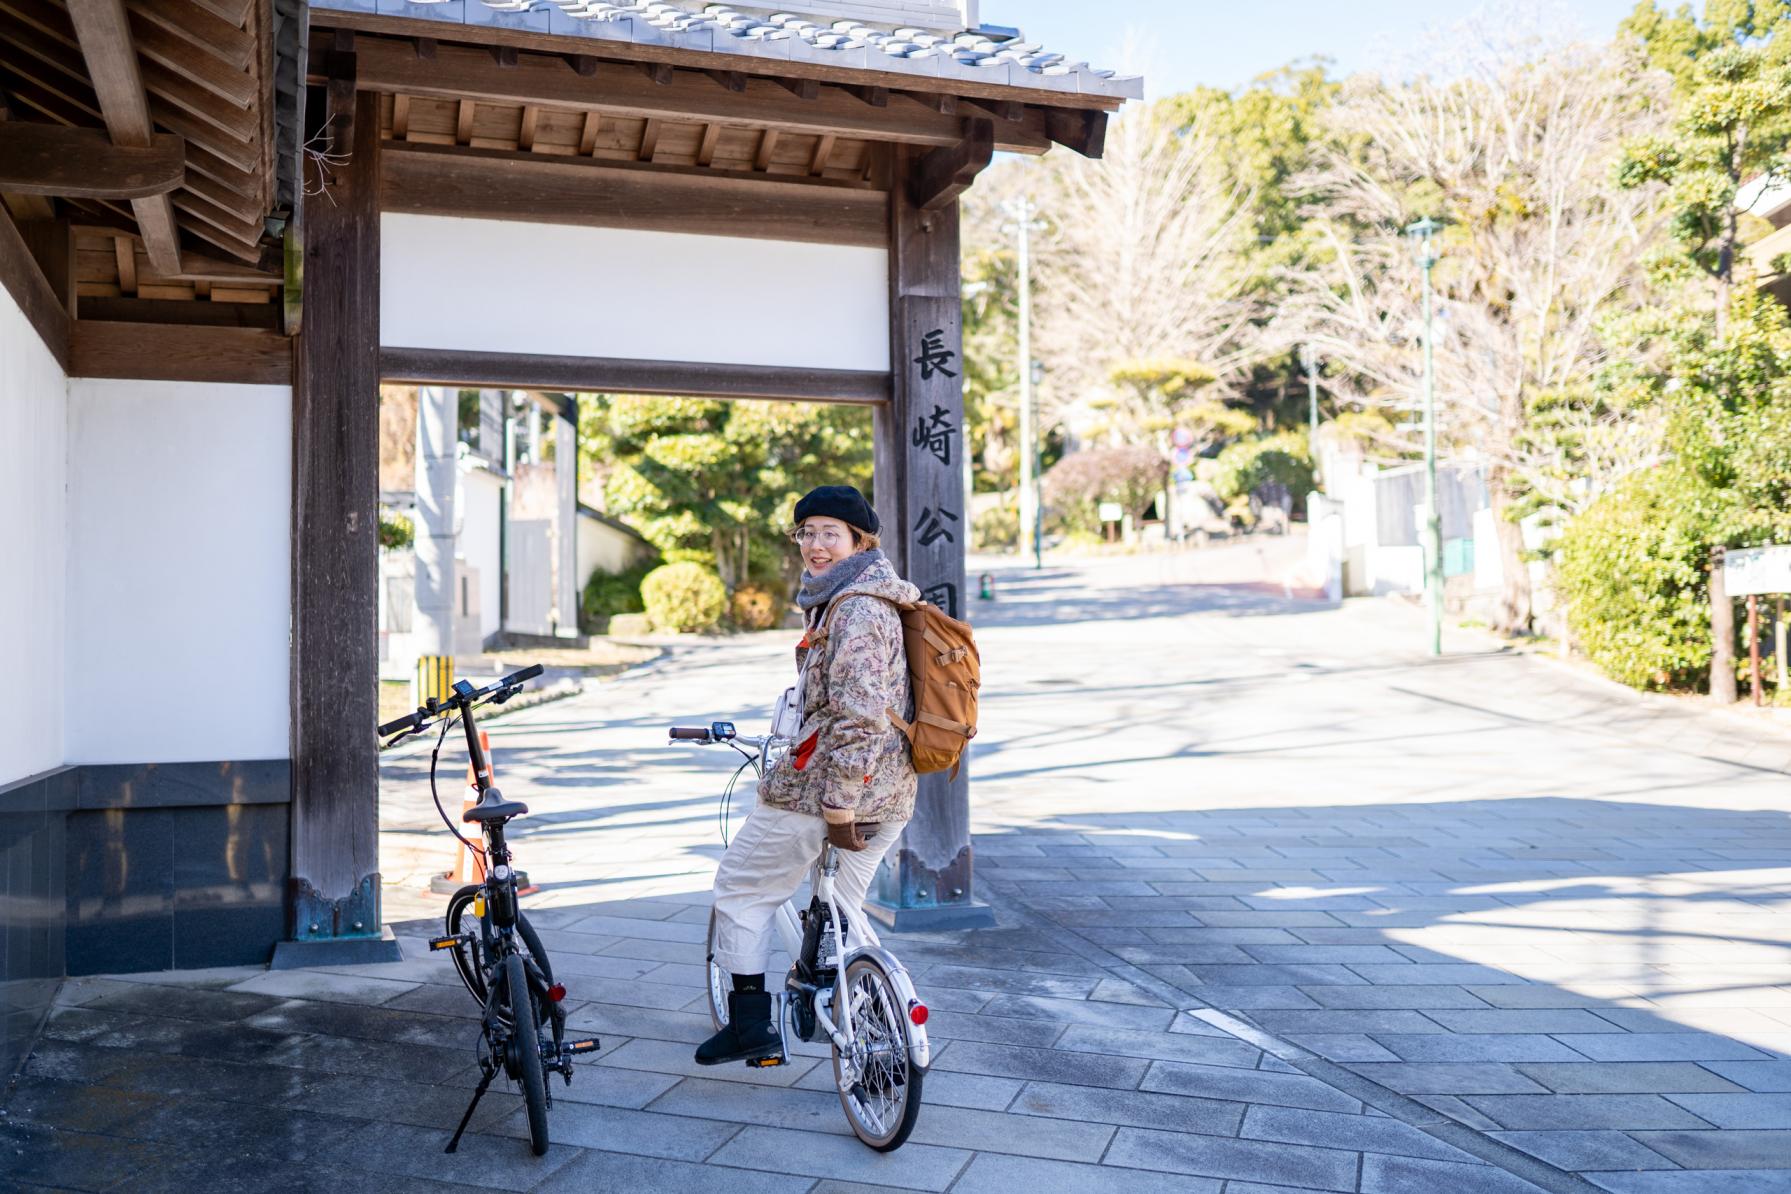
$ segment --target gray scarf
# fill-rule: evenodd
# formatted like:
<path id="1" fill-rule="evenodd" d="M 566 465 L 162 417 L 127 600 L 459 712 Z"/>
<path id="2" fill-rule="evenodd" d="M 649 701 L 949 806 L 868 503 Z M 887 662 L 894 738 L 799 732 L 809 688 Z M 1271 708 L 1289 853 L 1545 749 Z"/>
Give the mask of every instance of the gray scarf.
<path id="1" fill-rule="evenodd" d="M 842 591 L 861 577 L 864 572 L 874 564 L 886 558 L 880 549 L 873 548 L 858 553 L 832 565 L 819 577 L 813 577 L 805 569 L 797 597 L 797 604 L 806 613 L 824 606 Z"/>

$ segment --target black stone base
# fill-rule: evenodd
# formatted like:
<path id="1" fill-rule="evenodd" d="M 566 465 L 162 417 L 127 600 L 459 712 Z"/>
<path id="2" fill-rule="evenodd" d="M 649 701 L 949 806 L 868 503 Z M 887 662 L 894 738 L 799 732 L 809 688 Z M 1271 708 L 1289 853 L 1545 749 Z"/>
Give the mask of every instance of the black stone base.
<path id="1" fill-rule="evenodd" d="M 864 907 L 867 914 L 882 926 L 892 931 L 941 931 L 987 928 L 996 926 L 994 910 L 990 905 L 974 900 L 962 903 L 905 908 L 887 904 L 874 898 L 866 900 Z"/>
<path id="2" fill-rule="evenodd" d="M 275 947 L 269 969 L 281 970 L 328 966 L 377 964 L 401 961 L 401 951 L 391 927 L 385 926 L 379 936 L 298 941 L 281 941 Z"/>

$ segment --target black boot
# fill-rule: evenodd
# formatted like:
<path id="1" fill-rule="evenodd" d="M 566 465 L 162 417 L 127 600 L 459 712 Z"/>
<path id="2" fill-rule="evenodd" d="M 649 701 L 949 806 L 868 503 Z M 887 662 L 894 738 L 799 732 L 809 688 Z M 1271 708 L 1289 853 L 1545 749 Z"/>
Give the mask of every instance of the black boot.
<path id="1" fill-rule="evenodd" d="M 772 1019 L 772 998 L 770 992 L 760 991 L 729 991 L 729 1024 L 697 1048 L 694 1059 L 698 1064 L 711 1065 L 779 1056 L 782 1051 L 781 1038 Z"/>

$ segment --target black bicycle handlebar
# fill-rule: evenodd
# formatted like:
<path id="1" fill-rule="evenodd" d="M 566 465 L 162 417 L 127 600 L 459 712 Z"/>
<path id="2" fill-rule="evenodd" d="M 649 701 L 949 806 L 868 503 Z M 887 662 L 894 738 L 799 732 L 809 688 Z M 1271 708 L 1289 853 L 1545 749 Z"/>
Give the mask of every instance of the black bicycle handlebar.
<path id="1" fill-rule="evenodd" d="M 684 740 L 702 742 L 708 742 L 711 738 L 711 730 L 706 727 L 671 727 L 669 733 L 671 740 Z"/>
<path id="2" fill-rule="evenodd" d="M 403 730 L 417 730 L 439 715 L 470 707 L 487 697 L 519 686 L 544 674 L 542 665 L 536 664 L 527 666 L 501 678 L 486 687 L 463 693 L 456 691 L 432 707 L 420 707 L 415 711 L 378 727 L 378 734 L 382 737 Z"/>

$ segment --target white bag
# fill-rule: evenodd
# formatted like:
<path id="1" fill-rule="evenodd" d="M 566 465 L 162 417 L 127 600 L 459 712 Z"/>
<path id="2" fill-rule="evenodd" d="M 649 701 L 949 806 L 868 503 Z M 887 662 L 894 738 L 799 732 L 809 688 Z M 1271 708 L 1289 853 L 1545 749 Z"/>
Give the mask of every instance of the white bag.
<path id="1" fill-rule="evenodd" d="M 802 707 L 801 682 L 789 688 L 781 694 L 776 704 L 771 725 L 771 733 L 773 737 L 794 741 L 800 730 Z"/>

